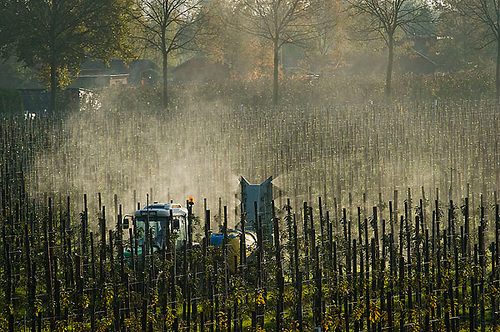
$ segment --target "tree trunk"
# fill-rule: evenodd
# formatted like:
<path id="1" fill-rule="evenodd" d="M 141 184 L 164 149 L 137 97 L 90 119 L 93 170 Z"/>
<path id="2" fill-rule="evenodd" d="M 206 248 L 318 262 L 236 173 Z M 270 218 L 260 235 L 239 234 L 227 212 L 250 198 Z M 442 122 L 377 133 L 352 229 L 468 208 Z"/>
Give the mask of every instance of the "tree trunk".
<path id="1" fill-rule="evenodd" d="M 274 43 L 273 48 L 274 46 L 274 53 L 273 74 L 273 105 L 277 106 L 278 102 L 278 86 L 279 84 L 278 79 L 279 59 L 279 39 L 277 38 L 272 42 Z"/>
<path id="2" fill-rule="evenodd" d="M 393 68 L 394 52 L 394 41 L 393 36 L 391 33 L 388 37 L 388 45 L 389 53 L 387 70 L 386 83 L 386 88 L 385 90 L 387 99 L 391 98 L 392 90 L 392 72 Z"/>
<path id="3" fill-rule="evenodd" d="M 500 38 L 497 38 L 497 50 L 496 69 L 496 96 L 498 102 L 500 99 Z"/>
<path id="4" fill-rule="evenodd" d="M 57 93 L 58 84 L 57 83 L 57 73 L 55 61 L 51 61 L 50 66 L 50 112 L 53 113 L 56 111 Z"/>
<path id="5" fill-rule="evenodd" d="M 168 75 L 167 71 L 168 59 L 168 55 L 167 53 L 163 53 L 162 63 L 163 77 L 163 94 L 162 98 L 163 106 L 166 109 L 168 106 Z"/>

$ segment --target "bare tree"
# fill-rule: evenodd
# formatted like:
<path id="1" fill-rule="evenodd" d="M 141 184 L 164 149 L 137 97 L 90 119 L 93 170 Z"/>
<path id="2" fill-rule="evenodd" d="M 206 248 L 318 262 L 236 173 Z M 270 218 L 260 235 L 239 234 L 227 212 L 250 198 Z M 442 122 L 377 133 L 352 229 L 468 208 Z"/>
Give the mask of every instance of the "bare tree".
<path id="1" fill-rule="evenodd" d="M 396 34 L 400 29 L 404 32 L 408 32 L 424 23 L 429 21 L 428 9 L 429 5 L 427 1 L 413 0 L 347 0 L 351 8 L 355 13 L 366 17 L 366 26 L 361 27 L 368 38 L 375 36 L 383 39 L 388 49 L 388 62 L 386 76 L 386 85 L 385 89 L 387 98 L 392 95 L 392 76 L 394 57 L 394 46 Z"/>
<path id="2" fill-rule="evenodd" d="M 172 52 L 181 49 L 187 49 L 192 43 L 201 29 L 201 23 L 203 16 L 203 8 L 202 4 L 203 0 L 137 0 L 137 5 L 136 22 L 138 23 L 140 32 L 136 37 L 143 42 L 146 46 L 154 49 L 160 52 L 162 59 L 163 83 L 163 104 L 165 108 L 168 106 L 168 58 Z"/>
<path id="3" fill-rule="evenodd" d="M 307 50 L 308 56 L 311 56 L 312 64 L 316 70 L 323 70 L 330 61 L 333 53 L 337 62 L 342 51 L 342 41 L 345 39 L 341 36 L 344 25 L 344 17 L 345 17 L 341 2 L 337 1 L 326 1 L 319 6 L 316 14 L 310 19 L 317 24 L 313 25 L 314 37 Z"/>
<path id="4" fill-rule="evenodd" d="M 304 40 L 312 38 L 314 32 L 311 28 L 312 21 L 307 19 L 313 12 L 315 0 L 311 1 L 297 0 L 239 0 L 239 12 L 244 16 L 244 20 L 239 27 L 247 32 L 261 37 L 270 41 L 273 47 L 273 95 L 272 99 L 275 106 L 278 102 L 279 70 L 279 51 L 283 44 L 290 42 L 299 43 Z"/>
<path id="5" fill-rule="evenodd" d="M 448 10 L 457 12 L 458 11 L 470 24 L 469 30 L 475 31 L 478 37 L 479 48 L 484 48 L 490 45 L 494 44 L 496 53 L 496 85 L 496 97 L 500 99 L 500 0 L 448 0 L 446 3 Z"/>

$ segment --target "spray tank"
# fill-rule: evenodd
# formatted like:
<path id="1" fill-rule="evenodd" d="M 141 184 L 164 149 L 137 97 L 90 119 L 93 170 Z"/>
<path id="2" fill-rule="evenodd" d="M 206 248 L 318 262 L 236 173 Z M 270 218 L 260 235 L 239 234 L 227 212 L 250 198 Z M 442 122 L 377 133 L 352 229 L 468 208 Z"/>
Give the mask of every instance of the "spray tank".
<path id="1" fill-rule="evenodd" d="M 250 262 L 253 260 L 257 247 L 257 234 L 252 230 L 248 230 L 243 231 L 239 229 L 227 229 L 227 242 L 226 246 L 227 250 L 227 254 L 226 258 L 228 266 L 230 272 L 235 273 L 239 265 Z M 210 240 L 209 244 L 214 247 L 222 247 L 224 244 L 224 232 L 219 233 L 212 233 L 210 236 Z M 242 257 L 245 262 L 241 262 Z"/>
<path id="2" fill-rule="evenodd" d="M 238 229 L 228 229 L 226 242 L 227 254 L 227 261 L 228 267 L 231 272 L 235 272 L 238 265 L 246 262 L 239 262 L 243 259 L 247 262 L 252 261 L 257 251 L 257 220 L 261 219 L 262 236 L 270 240 L 272 239 L 272 225 L 273 207 L 272 203 L 273 197 L 272 175 L 261 184 L 254 185 L 249 183 L 242 175 L 240 179 L 241 195 L 241 200 L 243 209 L 242 214 L 242 230 Z M 222 247 L 224 244 L 224 232 L 210 234 L 210 245 L 216 247 Z M 247 227 L 243 226 L 246 219 Z"/>

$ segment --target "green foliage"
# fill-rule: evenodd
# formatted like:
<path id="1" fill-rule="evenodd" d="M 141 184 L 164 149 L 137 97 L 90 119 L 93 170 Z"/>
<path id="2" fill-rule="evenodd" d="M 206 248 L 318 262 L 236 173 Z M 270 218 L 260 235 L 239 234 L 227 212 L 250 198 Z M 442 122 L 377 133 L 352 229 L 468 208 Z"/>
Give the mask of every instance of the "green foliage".
<path id="1" fill-rule="evenodd" d="M 2 2 L 2 12 L 5 19 L 0 30 L 9 32 L 10 37 L 5 39 L 5 43 L 9 47 L 4 49 L 4 56 L 11 53 L 15 54 L 30 67 L 35 68 L 40 77 L 50 86 L 56 83 L 54 87 L 67 85 L 71 77 L 79 71 L 83 62 L 89 54 L 95 58 L 107 60 L 117 56 L 121 56 L 126 58 L 131 56 L 128 40 L 128 31 L 127 12 L 131 4 L 129 0 L 89 0 L 41 1 L 30 0 L 20 1 Z"/>
<path id="2" fill-rule="evenodd" d="M 23 110 L 23 105 L 22 101 L 21 92 L 16 90 L 8 90 L 2 89 L 0 92 L 0 115 L 11 114 L 21 114 Z"/>

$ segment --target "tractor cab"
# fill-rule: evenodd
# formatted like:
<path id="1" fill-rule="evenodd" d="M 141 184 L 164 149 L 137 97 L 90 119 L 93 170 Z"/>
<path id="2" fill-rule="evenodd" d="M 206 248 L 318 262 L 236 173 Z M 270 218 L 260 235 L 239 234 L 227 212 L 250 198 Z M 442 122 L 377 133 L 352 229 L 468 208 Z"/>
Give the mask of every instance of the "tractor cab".
<path id="1" fill-rule="evenodd" d="M 135 211 L 133 215 L 126 215 L 123 223 L 125 230 L 131 226 L 138 249 L 139 255 L 146 243 L 146 234 L 149 233 L 151 243 L 148 245 L 152 246 L 154 252 L 166 248 L 169 235 L 175 242 L 175 250 L 180 249 L 188 239 L 188 210 L 177 203 L 156 203 L 150 204 L 139 210 Z M 136 247 L 134 242 L 131 247 Z"/>

